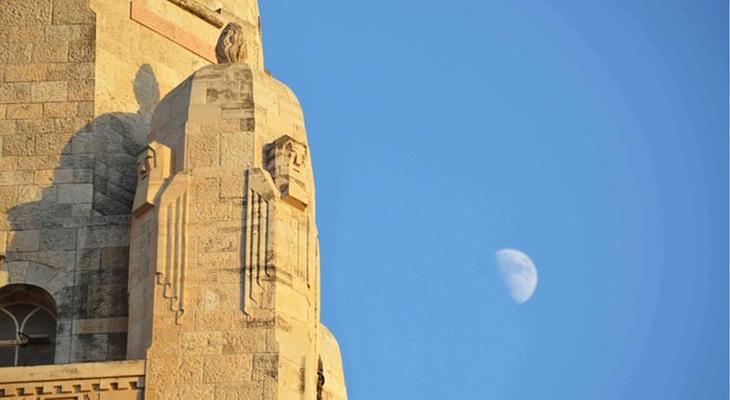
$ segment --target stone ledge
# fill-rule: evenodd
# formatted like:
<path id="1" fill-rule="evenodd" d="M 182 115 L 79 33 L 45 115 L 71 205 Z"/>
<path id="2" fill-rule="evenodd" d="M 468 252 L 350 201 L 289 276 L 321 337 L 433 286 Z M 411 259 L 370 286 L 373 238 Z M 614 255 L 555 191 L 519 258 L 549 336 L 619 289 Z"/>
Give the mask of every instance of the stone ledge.
<path id="1" fill-rule="evenodd" d="M 10 386 L 18 386 L 26 384 L 38 383 L 49 384 L 56 381 L 114 380 L 137 380 L 140 388 L 144 386 L 145 360 L 126 360 L 128 361 L 69 364 L 22 367 L 10 367 L 0 368 L 0 391 Z"/>

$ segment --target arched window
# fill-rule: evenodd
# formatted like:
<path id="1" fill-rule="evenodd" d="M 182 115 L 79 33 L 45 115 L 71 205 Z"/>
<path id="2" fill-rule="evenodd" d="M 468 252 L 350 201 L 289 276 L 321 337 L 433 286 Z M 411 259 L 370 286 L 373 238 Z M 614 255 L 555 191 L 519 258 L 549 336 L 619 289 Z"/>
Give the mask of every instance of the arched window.
<path id="1" fill-rule="evenodd" d="M 50 295 L 42 289 L 28 285 L 11 285 L 0 288 L 0 367 L 13 366 L 24 366 L 53 364 L 55 356 L 55 340 L 57 320 L 55 303 Z"/>

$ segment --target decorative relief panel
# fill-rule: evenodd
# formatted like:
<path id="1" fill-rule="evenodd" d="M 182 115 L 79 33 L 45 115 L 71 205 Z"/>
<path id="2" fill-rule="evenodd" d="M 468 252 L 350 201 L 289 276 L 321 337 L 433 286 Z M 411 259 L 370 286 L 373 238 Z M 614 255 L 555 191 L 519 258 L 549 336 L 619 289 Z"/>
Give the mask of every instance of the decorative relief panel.
<path id="1" fill-rule="evenodd" d="M 184 192 L 170 204 L 164 207 L 160 214 L 160 249 L 164 255 L 160 260 L 156 274 L 156 281 L 158 285 L 162 285 L 162 295 L 168 302 L 169 310 L 175 314 L 175 321 L 178 325 L 185 312 L 185 281 L 188 262 L 188 236 L 187 232 L 188 212 L 188 194 Z"/>
<path id="2" fill-rule="evenodd" d="M 273 223 L 275 219 L 274 204 L 274 185 L 270 178 L 260 168 L 247 171 L 244 226 L 244 242 L 243 291 L 244 295 L 243 304 L 243 312 L 250 316 L 254 315 L 252 308 L 266 308 L 271 305 L 264 304 L 266 284 L 272 278 L 270 268 L 274 260 L 274 236 Z"/>

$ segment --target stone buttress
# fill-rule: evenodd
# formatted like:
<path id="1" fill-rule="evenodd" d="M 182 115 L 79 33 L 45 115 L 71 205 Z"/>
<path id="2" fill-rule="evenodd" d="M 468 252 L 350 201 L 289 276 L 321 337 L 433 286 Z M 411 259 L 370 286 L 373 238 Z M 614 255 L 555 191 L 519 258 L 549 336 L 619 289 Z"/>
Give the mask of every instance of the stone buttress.
<path id="1" fill-rule="evenodd" d="M 146 399 L 196 398 L 245 399 L 346 399 L 346 392 L 337 342 L 320 322 L 319 258 L 311 161 L 301 108 L 292 91 L 262 70 L 242 62 L 203 67 L 166 96 L 154 112 L 147 149 L 139 158 L 138 187 L 134 201 L 130 247 L 128 359 L 146 358 Z"/>

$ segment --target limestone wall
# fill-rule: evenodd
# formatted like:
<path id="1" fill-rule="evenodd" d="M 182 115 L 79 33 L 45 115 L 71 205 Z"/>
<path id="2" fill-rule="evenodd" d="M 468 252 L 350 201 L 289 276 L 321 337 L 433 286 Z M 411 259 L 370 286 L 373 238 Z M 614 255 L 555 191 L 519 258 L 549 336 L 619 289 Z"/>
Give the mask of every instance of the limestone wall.
<path id="1" fill-rule="evenodd" d="M 232 19 L 243 23 L 251 34 L 252 48 L 258 49 L 258 66 L 263 69 L 258 22 L 258 9 L 255 1 L 105 0 L 1 0 L 0 11 L 0 284 L 23 283 L 39 286 L 52 294 L 60 311 L 55 360 L 59 363 L 125 359 L 126 352 L 129 222 L 136 181 L 136 157 L 145 145 L 150 116 L 160 98 L 194 71 L 212 61 L 213 47 L 221 26 Z M 184 4 L 203 6 L 190 9 Z M 222 11 L 211 13 L 220 4 Z"/>
<path id="2" fill-rule="evenodd" d="M 134 176 L 126 172 L 134 163 L 134 147 L 123 133 L 96 133 L 96 127 L 118 123 L 112 118 L 98 119 L 94 116 L 96 19 L 88 4 L 79 0 L 3 0 L 0 4 L 0 136 L 3 145 L 0 160 L 0 243 L 3 259 L 0 269 L 0 286 L 9 283 L 25 283 L 40 287 L 52 294 L 57 304 L 59 321 L 56 348 L 56 362 L 120 359 L 124 357 L 126 314 L 125 280 L 128 254 L 127 245 L 129 200 L 134 190 Z"/>

